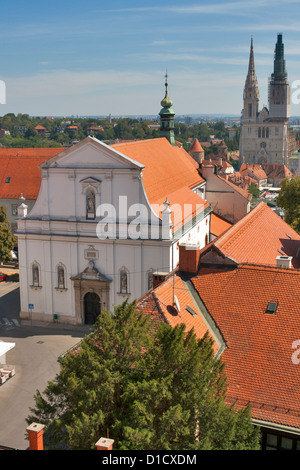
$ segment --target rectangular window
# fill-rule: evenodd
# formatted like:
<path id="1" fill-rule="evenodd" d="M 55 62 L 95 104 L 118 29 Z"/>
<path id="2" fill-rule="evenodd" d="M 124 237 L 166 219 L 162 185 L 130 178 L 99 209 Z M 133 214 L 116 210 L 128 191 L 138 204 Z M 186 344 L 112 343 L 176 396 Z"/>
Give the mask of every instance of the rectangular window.
<path id="1" fill-rule="evenodd" d="M 12 215 L 14 215 L 14 216 L 18 214 L 18 204 L 12 204 L 11 207 Z"/>
<path id="2" fill-rule="evenodd" d="M 270 434 L 268 433 L 267 435 L 266 450 L 276 450 L 277 448 L 277 443 L 278 439 L 277 435 Z"/>
<path id="3" fill-rule="evenodd" d="M 289 438 L 283 437 L 282 436 L 281 443 L 281 449 L 284 450 L 292 450 L 293 444 L 293 440 Z"/>

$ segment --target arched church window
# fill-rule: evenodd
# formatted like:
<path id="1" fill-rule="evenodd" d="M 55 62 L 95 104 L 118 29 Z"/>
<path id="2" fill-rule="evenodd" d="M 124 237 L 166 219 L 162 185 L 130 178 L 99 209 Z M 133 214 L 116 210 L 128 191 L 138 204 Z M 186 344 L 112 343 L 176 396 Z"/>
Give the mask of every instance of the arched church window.
<path id="1" fill-rule="evenodd" d="M 265 138 L 265 129 L 263 126 L 262 131 L 262 138 Z"/>
<path id="2" fill-rule="evenodd" d="M 269 138 L 269 129 L 267 126 L 266 131 L 266 138 Z"/>
<path id="3" fill-rule="evenodd" d="M 89 219 L 95 219 L 96 204 L 95 201 L 95 193 L 92 189 L 88 189 L 86 195 L 86 218 Z"/>
<path id="4" fill-rule="evenodd" d="M 261 138 L 261 127 L 259 127 L 258 130 L 258 138 Z"/>

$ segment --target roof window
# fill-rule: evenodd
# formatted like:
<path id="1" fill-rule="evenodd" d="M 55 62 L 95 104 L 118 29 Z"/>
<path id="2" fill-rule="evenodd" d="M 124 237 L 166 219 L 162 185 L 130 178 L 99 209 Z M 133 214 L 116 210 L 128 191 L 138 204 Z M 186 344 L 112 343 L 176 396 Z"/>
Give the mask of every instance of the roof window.
<path id="1" fill-rule="evenodd" d="M 7 177 L 5 183 L 10 183 L 11 177 Z"/>
<path id="2" fill-rule="evenodd" d="M 274 302 L 269 302 L 266 310 L 266 313 L 273 314 L 275 314 L 278 306 L 278 303 Z"/>
<path id="3" fill-rule="evenodd" d="M 194 317 L 198 316 L 197 315 L 197 313 L 188 305 L 186 308 L 187 311 Z"/>

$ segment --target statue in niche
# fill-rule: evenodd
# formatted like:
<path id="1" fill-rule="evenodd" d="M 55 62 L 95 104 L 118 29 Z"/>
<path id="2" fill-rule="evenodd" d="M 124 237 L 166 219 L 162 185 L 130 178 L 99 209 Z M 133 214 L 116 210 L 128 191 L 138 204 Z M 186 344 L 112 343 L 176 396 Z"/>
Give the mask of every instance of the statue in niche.
<path id="1" fill-rule="evenodd" d="M 126 271 L 122 271 L 120 274 L 120 281 L 121 289 L 121 293 L 127 293 L 127 275 Z"/>
<path id="2" fill-rule="evenodd" d="M 86 205 L 87 215 L 94 218 L 95 216 L 95 195 L 93 191 L 91 190 L 89 190 L 87 194 L 87 203 Z"/>
<path id="3" fill-rule="evenodd" d="M 62 289 L 66 288 L 65 287 L 64 271 L 63 267 L 59 267 L 58 270 L 58 287 Z"/>
<path id="4" fill-rule="evenodd" d="M 35 286 L 39 286 L 39 269 L 37 265 L 34 265 L 32 269 L 33 269 L 33 285 Z"/>

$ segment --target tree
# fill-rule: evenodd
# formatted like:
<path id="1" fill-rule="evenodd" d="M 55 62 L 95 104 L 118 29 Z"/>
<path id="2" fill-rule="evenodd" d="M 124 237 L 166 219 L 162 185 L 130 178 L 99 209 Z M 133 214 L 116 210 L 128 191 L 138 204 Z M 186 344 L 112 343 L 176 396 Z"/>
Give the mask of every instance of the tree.
<path id="1" fill-rule="evenodd" d="M 258 186 L 254 183 L 253 182 L 249 185 L 248 190 L 250 194 L 253 194 L 251 195 L 255 198 L 258 198 L 260 193 Z"/>
<path id="2" fill-rule="evenodd" d="M 259 448 L 258 430 L 252 427 L 249 408 L 239 412 L 225 404 L 226 390 L 226 377 L 224 371 L 224 363 L 219 359 L 215 359 L 213 350 L 211 337 L 207 334 L 198 340 L 193 330 L 187 332 L 183 324 L 174 328 L 163 323 L 155 337 L 152 349 L 143 358 L 143 366 L 138 378 L 129 383 L 123 395 L 124 408 L 126 415 L 125 423 L 119 423 L 122 427 L 122 435 L 119 443 L 120 449 L 152 450 L 157 449 L 161 450 L 248 449 Z"/>
<path id="3" fill-rule="evenodd" d="M 134 364 L 140 359 L 142 349 L 148 347 L 151 340 L 150 329 L 150 323 L 145 315 L 136 311 L 134 304 L 125 302 L 110 313 L 104 310 L 99 317 L 93 328 L 92 333 L 84 338 L 80 344 L 80 353 L 73 355 L 69 353 L 61 361 L 61 371 L 52 382 L 48 384 L 43 396 L 38 390 L 35 397 L 36 408 L 32 410 L 34 414 L 28 418 L 28 422 L 39 420 L 47 426 L 44 436 L 45 447 L 52 449 L 66 448 L 79 449 L 85 449 L 94 448 L 95 442 L 109 430 L 111 435 L 115 434 L 114 426 L 115 420 L 120 421 L 122 413 L 122 393 L 126 383 L 130 382 Z"/>
<path id="4" fill-rule="evenodd" d="M 11 251 L 16 243 L 16 239 L 13 235 L 11 229 L 11 225 L 9 220 L 7 216 L 7 208 L 3 204 L 0 208 L 0 261 L 1 263 L 9 261 L 12 259 L 11 255 Z"/>
<path id="5" fill-rule="evenodd" d="M 281 183 L 281 189 L 277 198 L 277 206 L 282 207 L 285 211 L 285 221 L 296 231 L 300 234 L 300 176 L 297 176 L 291 179 L 285 178 Z"/>
<path id="6" fill-rule="evenodd" d="M 184 324 L 174 328 L 164 323 L 157 331 L 146 315 L 137 311 L 134 304 L 126 301 L 111 313 L 104 311 L 99 317 L 91 333 L 82 340 L 79 351 L 75 354 L 68 353 L 61 361 L 61 372 L 48 384 L 43 396 L 38 390 L 35 396 L 35 406 L 27 420 L 28 424 L 38 420 L 46 425 L 44 436 L 45 448 L 94 449 L 98 439 L 109 434 L 115 441 L 115 448 L 123 450 L 255 449 L 259 447 L 258 429 L 252 426 L 248 409 L 239 412 L 225 404 L 226 380 L 223 361 L 214 357 L 211 338 L 207 335 L 199 341 L 193 331 L 186 332 Z"/>

